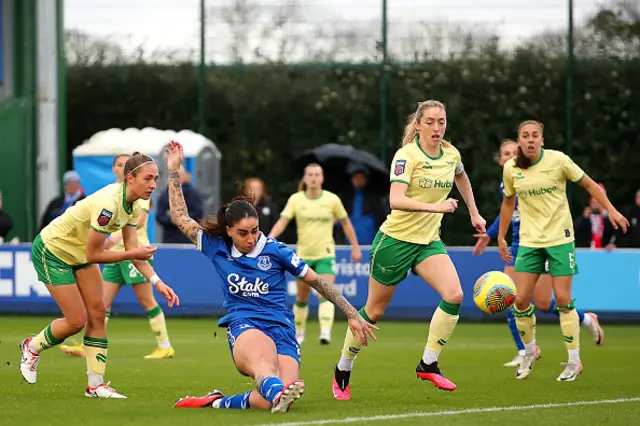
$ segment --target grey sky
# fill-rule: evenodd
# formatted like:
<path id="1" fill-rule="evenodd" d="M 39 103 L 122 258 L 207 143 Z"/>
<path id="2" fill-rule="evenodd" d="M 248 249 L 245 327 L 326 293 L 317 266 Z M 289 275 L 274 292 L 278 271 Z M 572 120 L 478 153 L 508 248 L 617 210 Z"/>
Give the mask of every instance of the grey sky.
<path id="1" fill-rule="evenodd" d="M 143 44 L 150 49 L 166 48 L 198 50 L 199 0 L 65 0 L 65 27 L 76 28 L 89 33 L 110 37 L 128 46 Z M 522 38 L 549 28 L 566 28 L 568 0 L 442 0 L 437 2 L 430 0 L 388 0 L 389 20 L 403 26 L 417 20 L 438 23 L 451 24 L 464 23 L 468 25 L 496 29 L 508 45 Z M 301 6 L 300 21 L 309 23 L 329 25 L 337 20 L 351 22 L 355 25 L 370 23 L 371 38 L 376 37 L 377 27 L 372 22 L 380 20 L 380 0 L 248 0 L 263 7 L 295 3 Z M 574 0 L 575 19 L 579 23 L 592 13 L 603 0 Z M 225 41 L 222 28 L 216 35 L 217 22 L 211 22 L 208 39 L 212 54 L 217 55 Z M 207 0 L 207 7 L 228 4 L 230 0 Z M 398 29 L 393 26 L 389 30 L 391 38 Z"/>

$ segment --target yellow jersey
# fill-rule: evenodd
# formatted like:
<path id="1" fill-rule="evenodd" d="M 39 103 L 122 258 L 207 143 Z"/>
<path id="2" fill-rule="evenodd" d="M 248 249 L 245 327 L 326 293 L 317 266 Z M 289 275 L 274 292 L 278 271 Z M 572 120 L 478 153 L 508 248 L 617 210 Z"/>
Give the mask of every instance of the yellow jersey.
<path id="1" fill-rule="evenodd" d="M 533 248 L 550 247 L 571 242 L 575 239 L 572 219 L 566 194 L 566 181 L 579 182 L 585 174 L 583 170 L 572 161 L 570 157 L 559 151 L 543 149 L 539 160 L 526 169 L 521 169 L 515 166 L 515 158 L 510 160 L 505 164 L 503 172 L 504 190 L 504 197 L 511 197 L 517 194 L 520 223 L 520 245 Z"/>
<path id="2" fill-rule="evenodd" d="M 341 220 L 349 217 L 341 201 L 337 195 L 324 189 L 317 198 L 309 198 L 304 191 L 300 191 L 290 196 L 281 216 L 290 219 L 295 218 L 297 229 L 297 253 L 303 260 L 316 260 L 335 256 L 335 242 L 333 238 L 333 228 L 336 219 Z"/>
<path id="3" fill-rule="evenodd" d="M 115 183 L 107 186 L 90 195 L 69 208 L 60 216 L 55 219 L 39 233 L 47 249 L 62 261 L 73 266 L 87 264 L 86 249 L 89 232 L 91 228 L 101 233 L 108 234 L 113 233 L 127 226 L 136 226 L 140 209 L 140 200 L 134 202 L 132 206 L 126 206 L 126 184 Z"/>
<path id="4" fill-rule="evenodd" d="M 390 176 L 391 182 L 401 182 L 408 185 L 406 193 L 407 197 L 424 203 L 437 204 L 444 202 L 453 188 L 455 175 L 464 172 L 460 152 L 448 142 L 442 142 L 440 154 L 436 157 L 430 156 L 420 147 L 417 137 L 414 142 L 406 145 L 398 150 L 393 158 Z M 411 212 L 392 210 L 380 228 L 382 232 L 391 237 L 406 242 L 420 244 L 427 244 L 440 239 L 440 229 L 443 213 Z"/>
<path id="5" fill-rule="evenodd" d="M 147 212 L 147 214 L 143 226 L 137 229 L 137 234 L 138 242 L 139 246 L 147 246 L 151 244 L 148 237 L 148 222 L 149 218 L 148 215 L 150 208 L 150 200 L 146 200 L 140 199 L 139 202 L 140 206 L 140 210 Z M 124 252 L 125 250 L 124 242 L 125 241 L 121 240 L 110 250 L 116 252 Z M 116 234 L 121 233 L 119 230 Z"/>

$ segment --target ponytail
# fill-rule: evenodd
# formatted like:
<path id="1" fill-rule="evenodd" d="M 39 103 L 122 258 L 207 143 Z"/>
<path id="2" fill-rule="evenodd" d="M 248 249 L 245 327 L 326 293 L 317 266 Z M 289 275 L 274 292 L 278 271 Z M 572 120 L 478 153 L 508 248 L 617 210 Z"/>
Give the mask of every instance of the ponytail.
<path id="1" fill-rule="evenodd" d="M 306 184 L 305 184 L 303 179 L 301 179 L 298 185 L 298 191 L 306 191 Z"/>
<path id="2" fill-rule="evenodd" d="M 517 167 L 524 170 L 524 169 L 528 169 L 531 165 L 531 159 L 525 156 L 523 151 L 521 147 L 519 145 L 517 149 L 517 154 L 515 159 L 515 163 L 516 167 Z"/>
<path id="3" fill-rule="evenodd" d="M 416 113 L 414 111 L 408 118 L 405 124 L 401 145 L 403 147 L 413 142 L 417 134 L 416 124 L 417 122 L 416 116 L 417 117 Z"/>
<path id="4" fill-rule="evenodd" d="M 523 169 L 528 169 L 531 165 L 531 159 L 525 156 L 522 148 L 518 145 L 516 160 L 515 158 L 515 163 L 516 167 Z M 543 134 L 544 130 L 544 126 L 541 122 L 534 120 L 525 120 L 519 124 L 517 134 L 518 132 L 518 138 L 520 138 L 520 134 L 522 129 L 525 125 L 532 124 L 539 127 L 541 135 Z"/>

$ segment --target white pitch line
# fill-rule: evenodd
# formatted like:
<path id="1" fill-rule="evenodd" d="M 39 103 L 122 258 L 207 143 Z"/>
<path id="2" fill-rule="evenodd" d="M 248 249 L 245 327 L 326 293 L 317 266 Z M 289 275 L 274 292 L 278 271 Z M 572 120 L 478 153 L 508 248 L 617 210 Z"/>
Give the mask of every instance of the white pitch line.
<path id="1" fill-rule="evenodd" d="M 268 423 L 257 426 L 297 426 L 320 425 L 344 423 L 366 422 L 424 417 L 449 416 L 478 413 L 489 413 L 496 412 L 517 411 L 578 406 L 596 405 L 613 404 L 635 402 L 640 402 L 640 397 L 624 398 L 603 400 L 570 402 L 566 403 L 555 403 L 515 406 L 511 406 L 480 408 L 430 412 L 417 412 L 400 414 L 382 415 L 363 417 L 351 417 L 340 419 L 331 419 L 311 421 L 276 423 Z"/>

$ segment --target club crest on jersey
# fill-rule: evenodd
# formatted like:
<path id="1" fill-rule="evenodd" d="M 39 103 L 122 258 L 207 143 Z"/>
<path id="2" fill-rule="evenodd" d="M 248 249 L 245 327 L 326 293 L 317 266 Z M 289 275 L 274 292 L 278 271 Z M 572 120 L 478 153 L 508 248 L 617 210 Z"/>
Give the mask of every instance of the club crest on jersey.
<path id="1" fill-rule="evenodd" d="M 272 264 L 269 256 L 259 256 L 257 265 L 260 270 L 266 271 L 270 270 L 272 266 Z"/>
<path id="2" fill-rule="evenodd" d="M 404 173 L 406 164 L 406 160 L 403 160 L 399 159 L 398 161 L 397 159 L 394 168 L 394 175 L 398 176 Z"/>
<path id="3" fill-rule="evenodd" d="M 98 224 L 101 226 L 106 226 L 112 218 L 113 214 L 112 212 L 106 209 L 102 209 L 101 213 L 100 214 L 97 219 Z"/>

